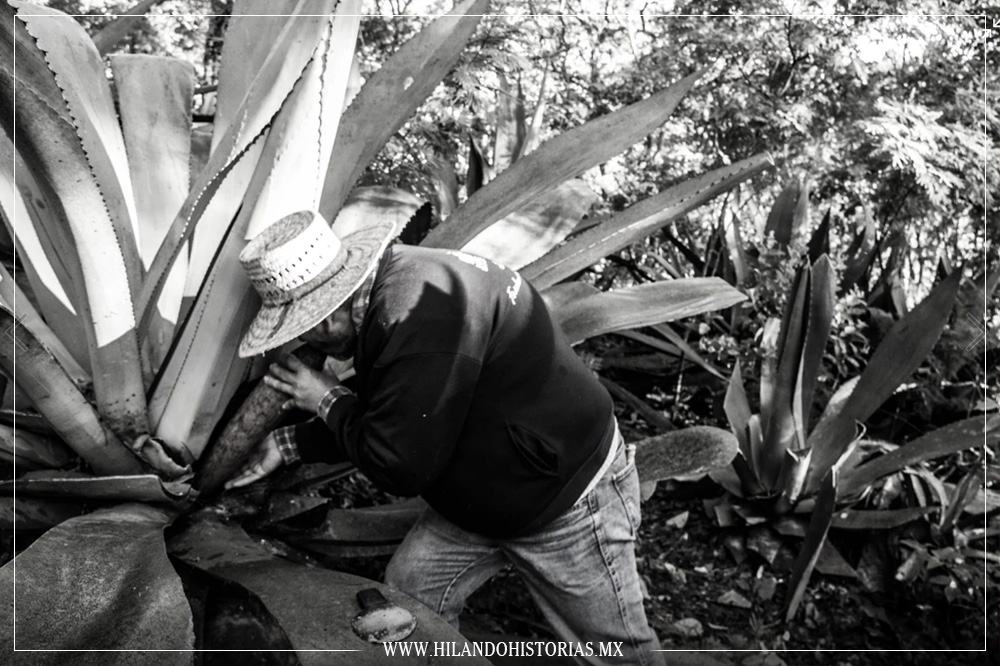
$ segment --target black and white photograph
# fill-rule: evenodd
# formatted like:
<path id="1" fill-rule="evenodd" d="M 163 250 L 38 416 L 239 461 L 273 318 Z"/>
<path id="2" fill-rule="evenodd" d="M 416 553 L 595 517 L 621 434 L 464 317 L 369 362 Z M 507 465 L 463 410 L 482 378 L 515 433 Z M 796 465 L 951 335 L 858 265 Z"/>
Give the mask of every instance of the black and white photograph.
<path id="1" fill-rule="evenodd" d="M 971 0 L 0 0 L 0 653 L 14 666 L 306 666 L 386 664 L 728 666 L 1000 666 L 1000 8 Z"/>

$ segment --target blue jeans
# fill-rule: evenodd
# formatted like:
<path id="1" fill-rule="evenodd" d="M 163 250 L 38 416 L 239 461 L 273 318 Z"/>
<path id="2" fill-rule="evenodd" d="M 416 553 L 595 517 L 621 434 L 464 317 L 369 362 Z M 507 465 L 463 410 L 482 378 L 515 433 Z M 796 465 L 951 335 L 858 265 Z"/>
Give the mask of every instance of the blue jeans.
<path id="1" fill-rule="evenodd" d="M 634 445 L 620 446 L 612 464 L 595 488 L 549 525 L 530 535 L 506 540 L 491 539 L 458 528 L 429 508 L 408 534 L 390 562 L 386 574 L 386 583 L 418 599 L 457 628 L 459 615 L 468 596 L 509 563 L 519 571 L 537 605 L 560 640 L 579 643 L 596 642 L 620 642 L 622 656 L 602 663 L 597 657 L 576 659 L 582 664 L 664 664 L 658 641 L 646 619 L 634 554 L 634 542 L 640 522 L 640 493 L 634 458 Z"/>

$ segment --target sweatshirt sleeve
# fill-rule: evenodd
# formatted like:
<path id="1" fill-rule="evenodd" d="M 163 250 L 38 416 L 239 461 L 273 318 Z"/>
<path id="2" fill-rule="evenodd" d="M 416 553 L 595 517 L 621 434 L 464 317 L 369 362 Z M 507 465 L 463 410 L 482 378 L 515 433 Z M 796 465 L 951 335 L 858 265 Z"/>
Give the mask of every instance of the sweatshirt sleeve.
<path id="1" fill-rule="evenodd" d="M 333 441 L 333 437 L 322 418 L 317 416 L 293 426 L 286 426 L 293 429 L 293 437 L 298 459 L 305 463 L 323 462 L 328 463 L 339 463 L 347 460 L 341 447 L 337 447 Z M 348 398 L 341 397 L 337 402 Z"/>
<path id="2" fill-rule="evenodd" d="M 338 398 L 327 415 L 326 424 L 332 433 L 331 454 L 350 460 L 384 491 L 401 496 L 418 495 L 441 474 L 447 465 L 464 424 L 480 372 L 480 363 L 473 358 L 453 353 L 428 353 L 397 358 L 387 364 L 374 367 L 369 378 L 368 402 L 364 405 L 354 396 L 349 395 Z"/>

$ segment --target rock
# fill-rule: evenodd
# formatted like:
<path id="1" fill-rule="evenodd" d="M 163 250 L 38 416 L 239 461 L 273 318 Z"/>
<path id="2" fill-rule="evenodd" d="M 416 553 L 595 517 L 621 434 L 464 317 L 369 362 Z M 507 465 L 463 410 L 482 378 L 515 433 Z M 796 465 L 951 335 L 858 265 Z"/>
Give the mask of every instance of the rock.
<path id="1" fill-rule="evenodd" d="M 669 626 L 666 630 L 668 634 L 688 639 L 701 637 L 704 632 L 701 622 L 694 618 L 687 618 L 678 621 Z"/>
<path id="2" fill-rule="evenodd" d="M 681 586 L 687 584 L 687 577 L 683 570 L 667 562 L 662 562 L 662 570 L 670 577 L 672 583 L 677 586 Z"/>
<path id="3" fill-rule="evenodd" d="M 752 605 L 744 596 L 734 590 L 730 590 L 717 599 L 717 603 L 738 608 L 747 609 L 751 609 Z"/>
<path id="4" fill-rule="evenodd" d="M 777 582 L 773 576 L 768 575 L 762 577 L 758 582 L 756 592 L 758 598 L 764 601 L 769 601 L 773 596 L 775 594 Z"/>
<path id="5" fill-rule="evenodd" d="M 767 527 L 759 526 L 751 529 L 746 542 L 747 548 L 759 554 L 769 565 L 773 563 L 782 545 L 781 540 Z"/>
<path id="6" fill-rule="evenodd" d="M 732 534 L 725 537 L 724 546 L 736 564 L 741 564 L 747 559 L 747 552 L 744 535 L 740 534 Z"/>
<path id="7" fill-rule="evenodd" d="M 664 522 L 666 526 L 678 529 L 683 529 L 688 521 L 689 513 L 688 511 L 684 511 Z"/>

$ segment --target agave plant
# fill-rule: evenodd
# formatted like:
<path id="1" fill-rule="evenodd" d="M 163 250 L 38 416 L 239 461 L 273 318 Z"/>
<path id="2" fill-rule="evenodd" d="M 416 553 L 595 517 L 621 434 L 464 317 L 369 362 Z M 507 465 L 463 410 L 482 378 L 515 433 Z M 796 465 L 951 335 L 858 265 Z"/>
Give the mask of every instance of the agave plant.
<path id="1" fill-rule="evenodd" d="M 810 419 L 814 394 L 832 324 L 835 285 L 833 272 L 825 254 L 812 264 L 804 263 L 796 273 L 773 349 L 764 355 L 760 384 L 759 412 L 753 414 L 737 364 L 724 400 L 725 414 L 741 448 L 730 467 L 711 474 L 730 494 L 714 507 L 720 523 L 728 525 L 739 519 L 750 525 L 769 524 L 783 535 L 805 538 L 791 576 L 786 617 L 793 618 L 812 571 L 822 555 L 831 572 L 850 570 L 825 539 L 830 526 L 847 529 L 891 528 L 919 518 L 932 511 L 926 506 L 888 510 L 863 510 L 858 503 L 871 493 L 874 482 L 938 457 L 1000 440 L 998 423 L 977 416 L 936 430 L 898 448 L 862 440 L 863 424 L 920 365 L 932 349 L 947 321 L 959 288 L 961 271 L 955 271 L 891 328 L 861 374 L 839 388 L 816 421 Z M 812 513 L 807 526 L 794 515 Z"/>
<path id="2" fill-rule="evenodd" d="M 343 466 L 307 466 L 289 471 L 270 485 L 203 508 L 235 460 L 273 420 L 273 405 L 261 388 L 233 415 L 231 404 L 240 386 L 259 378 L 273 354 L 252 361 L 237 358 L 237 342 L 258 303 L 236 259 L 246 240 L 289 212 L 316 207 L 341 233 L 385 215 L 405 223 L 420 205 L 411 194 L 383 189 L 351 190 L 366 167 L 450 70 L 488 7 L 486 0 L 465 0 L 417 34 L 357 90 L 351 72 L 360 18 L 358 0 L 246 0 L 236 3 L 223 48 L 209 154 L 194 156 L 192 117 L 193 73 L 190 65 L 160 57 L 112 55 L 110 85 L 102 52 L 76 22 L 54 10 L 12 0 L 3 4 L 0 110 L 5 135 L 0 143 L 0 204 L 25 275 L 0 274 L 0 365 L 15 390 L 0 439 L 19 476 L 0 485 L 2 527 L 46 532 L 0 571 L 0 647 L 13 648 L 14 570 L 17 566 L 18 649 L 295 648 L 304 662 L 311 647 L 367 647 L 348 631 L 354 592 L 373 582 L 275 557 L 290 550 L 274 541 L 265 546 L 219 515 L 251 505 L 255 528 L 274 528 L 296 547 L 321 553 L 365 553 L 390 551 L 422 506 L 414 500 L 368 510 L 330 509 L 313 489 L 345 471 Z M 680 183 L 566 240 L 565 225 L 536 224 L 515 238 L 509 228 L 533 214 L 539 199 L 573 185 L 571 179 L 627 148 L 663 123 L 697 81 L 697 72 L 647 99 L 586 123 L 527 151 L 461 203 L 421 243 L 460 250 L 485 234 L 497 234 L 490 256 L 524 257 L 523 274 L 540 288 L 563 292 L 556 314 L 574 340 L 731 306 L 745 297 L 719 279 L 670 281 L 574 298 L 558 283 L 765 168 L 770 160 L 761 155 Z M 677 473 L 678 435 L 641 442 L 642 476 L 647 482 Z M 712 455 L 683 467 L 700 469 L 728 463 L 736 440 L 717 430 L 695 433 Z M 456 634 L 416 603 L 388 590 L 385 594 L 416 614 L 424 640 L 450 640 Z M 282 523 L 310 509 L 323 514 L 320 528 L 298 533 Z M 162 660 L 191 663 L 191 652 L 175 652 Z M 243 421 L 250 404 L 260 409 L 251 425 Z M 109 652 L 100 661 L 128 660 Z"/>

